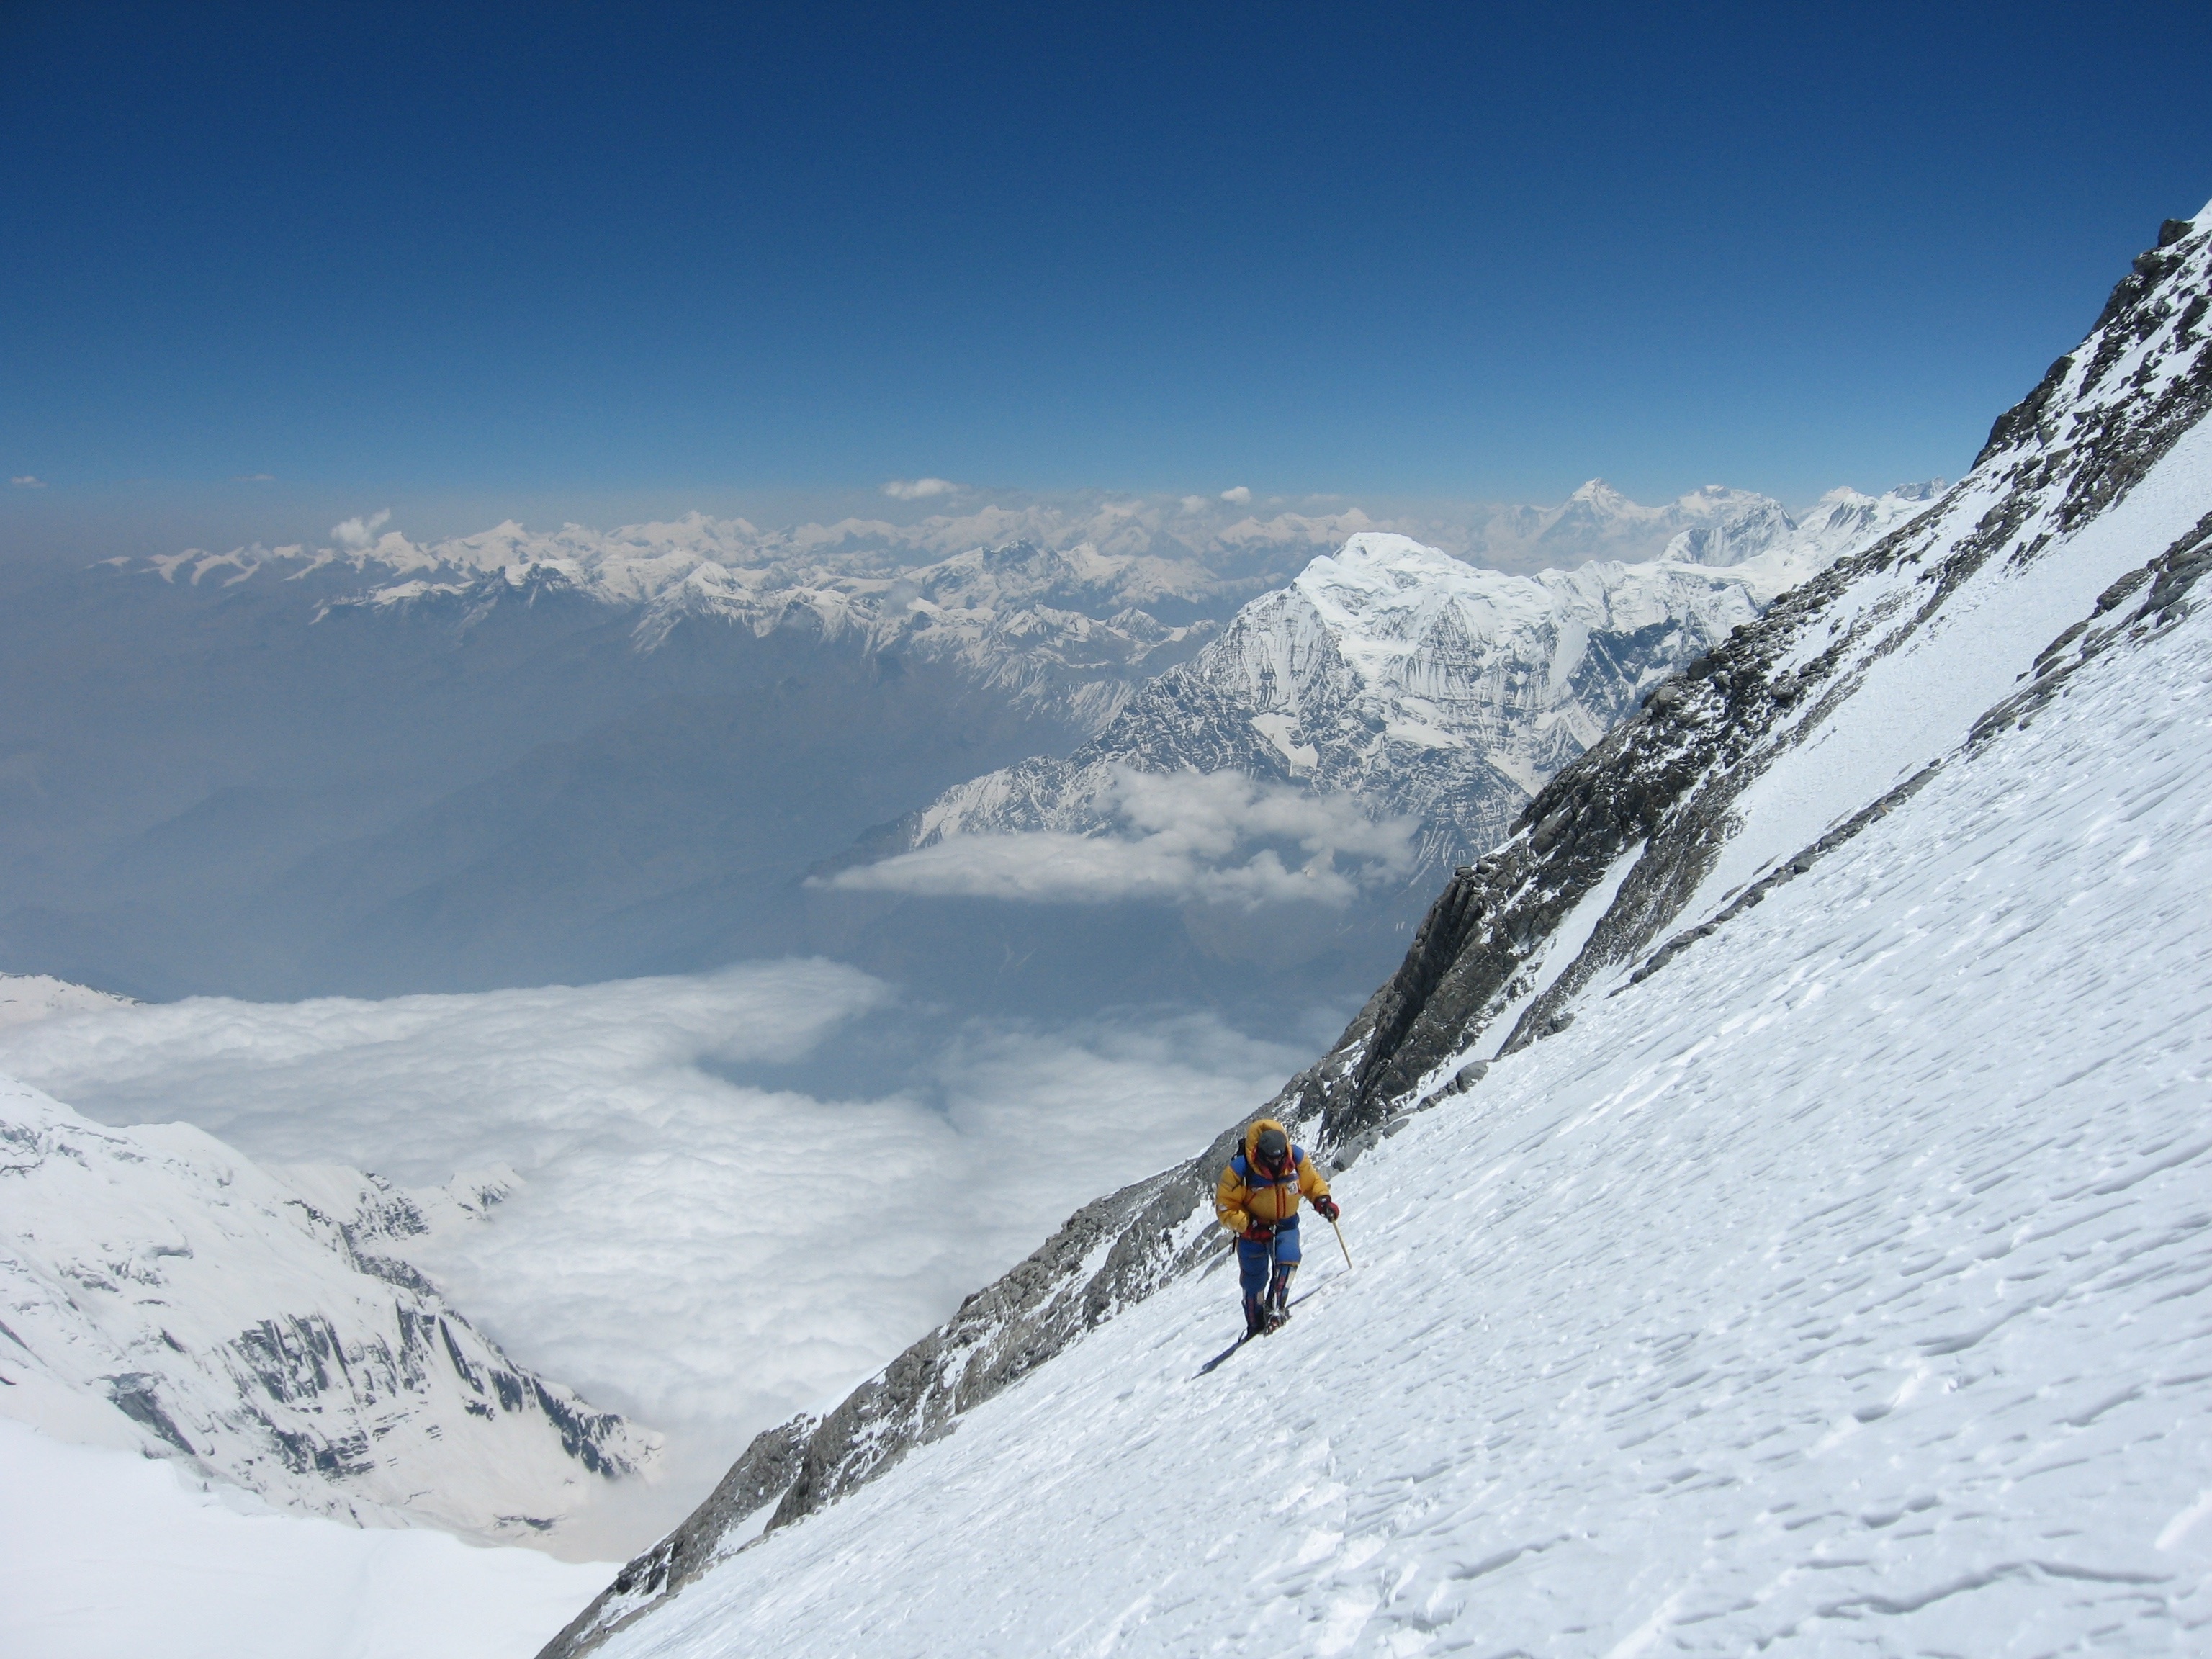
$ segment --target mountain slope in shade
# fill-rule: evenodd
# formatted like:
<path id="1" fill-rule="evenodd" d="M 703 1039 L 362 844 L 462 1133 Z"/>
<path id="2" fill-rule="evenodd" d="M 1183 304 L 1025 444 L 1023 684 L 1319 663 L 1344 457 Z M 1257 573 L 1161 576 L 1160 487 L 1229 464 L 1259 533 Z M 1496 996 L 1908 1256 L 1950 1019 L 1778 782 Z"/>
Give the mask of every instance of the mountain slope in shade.
<path id="1" fill-rule="evenodd" d="M 184 1123 L 107 1129 L 23 1085 L 0 1079 L 0 1411 L 61 1435 L 167 1455 L 295 1510 L 374 1525 L 432 1524 L 486 1539 L 556 1540 L 599 1492 L 652 1461 L 656 1438 L 510 1362 L 397 1252 L 429 1224 L 416 1200 L 368 1176 L 323 1168 L 282 1180 Z M 453 1207 L 496 1200 L 495 1188 L 446 1196 Z"/>
<path id="2" fill-rule="evenodd" d="M 1814 579 L 1689 668 L 1537 795 L 1503 847 L 1452 876 L 1402 963 L 1328 1054 L 1269 1103 L 1340 1170 L 1361 1265 L 1273 1344 L 1196 1387 L 1191 1374 L 1235 1321 L 1209 1190 L 1236 1129 L 1197 1159 L 1105 1198 L 823 1419 L 760 1442 L 686 1526 L 630 1566 L 548 1653 L 703 1654 L 738 1628 L 778 1651 L 1186 1651 L 1252 1640 L 1329 1652 L 1747 1650 L 1975 1650 L 1990 1631 L 2021 1633 L 2025 1650 L 2182 1651 L 2212 1611 L 2212 1413 L 2202 1192 L 2212 959 L 2199 916 L 2212 812 L 2212 217 L 2165 225 L 2082 343 L 1996 424 L 1972 474 L 1927 513 Z M 1224 1468 L 1273 1499 L 1224 1504 Z"/>

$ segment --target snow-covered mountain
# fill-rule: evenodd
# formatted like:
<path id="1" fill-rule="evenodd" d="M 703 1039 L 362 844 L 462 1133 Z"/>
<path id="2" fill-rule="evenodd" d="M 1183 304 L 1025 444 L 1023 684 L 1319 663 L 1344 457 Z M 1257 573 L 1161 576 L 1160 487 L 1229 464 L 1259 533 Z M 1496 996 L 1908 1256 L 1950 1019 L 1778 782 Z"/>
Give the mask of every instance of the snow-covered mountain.
<path id="1" fill-rule="evenodd" d="M 1285 554 L 1364 532 L 1370 520 L 1357 511 L 1220 521 L 1219 511 L 1132 501 L 1078 513 L 1038 506 L 942 516 L 910 526 L 859 520 L 764 532 L 746 521 L 699 515 L 599 532 L 573 524 L 548 535 L 508 521 L 483 532 L 426 544 L 359 520 L 337 527 L 333 545 L 238 548 L 221 556 L 194 549 L 146 562 L 166 580 L 243 582 L 266 569 L 289 578 L 337 568 L 355 572 L 363 586 L 324 602 L 318 620 L 340 606 L 434 612 L 474 628 L 501 605 L 531 605 L 566 591 L 631 617 L 635 648 L 652 653 L 686 620 L 717 621 L 761 635 L 789 629 L 877 654 L 893 651 L 948 663 L 1088 732 L 1104 727 L 1136 684 L 1194 651 L 1236 602 L 1276 580 Z M 1645 507 L 1594 479 L 1558 507 L 1494 508 L 1480 532 L 1453 537 L 1458 553 L 1555 559 L 1651 553 L 1709 564 L 1737 563 L 1789 538 L 1798 527 L 1779 501 L 1752 492 L 1711 485 L 1659 507 Z"/>
<path id="2" fill-rule="evenodd" d="M 1307 1251 L 1315 1297 L 1285 1333 L 1200 1376 L 1237 1324 L 1210 1189 L 1237 1127 L 1200 1158 L 1103 1199 L 823 1419 L 763 1437 L 711 1499 L 546 1650 L 673 1658 L 747 1647 L 784 1654 L 1528 1651 L 2187 1651 L 2212 1609 L 2212 1276 L 2203 1206 L 2212 952 L 2202 922 L 2212 784 L 2212 211 L 2163 227 L 2082 343 L 1996 423 L 1972 473 L 1929 511 L 1831 567 L 1701 658 L 1538 793 L 1504 846 L 1449 879 L 1404 961 L 1328 1054 L 1269 1104 L 1335 1165 L 1357 1270 L 1332 1274 L 1328 1239 Z"/>
<path id="3" fill-rule="evenodd" d="M 1656 508 L 1641 506 L 1598 478 L 1578 486 L 1565 503 L 1553 509 L 1520 509 L 1507 521 L 1524 537 L 1523 545 L 1551 565 L 1595 559 L 1621 559 L 1663 543 L 1667 556 L 1677 556 L 1678 544 L 1732 550 L 1738 560 L 1785 538 L 1796 526 L 1780 503 L 1765 496 L 1720 485 L 1705 486 Z M 1705 560 L 1710 563 L 1735 562 L 1724 556 Z"/>
<path id="4" fill-rule="evenodd" d="M 1290 586 L 1249 602 L 1194 659 L 1146 684 L 1106 731 L 1067 758 L 1038 757 L 959 785 L 869 844 L 880 862 L 840 872 L 840 885 L 898 889 L 916 870 L 910 855 L 957 836 L 1042 832 L 1093 836 L 1110 831 L 1128 773 L 1231 772 L 1318 793 L 1351 796 L 1369 817 L 1414 820 L 1423 876 L 1486 851 L 1547 779 L 1617 724 L 1650 687 L 1758 616 L 1778 594 L 1927 507 L 1925 486 L 1873 497 L 1836 490 L 1802 528 L 1773 504 L 1735 492 L 1701 492 L 1710 521 L 1674 538 L 1668 559 L 1643 564 L 1596 563 L 1522 577 L 1474 566 L 1401 536 L 1366 532 L 1311 562 Z M 1588 514 L 1613 499 L 1586 486 Z"/>
<path id="5" fill-rule="evenodd" d="M 1593 484 L 1565 507 L 1372 518 L 1351 504 L 1098 498 L 1006 505 L 951 491 L 953 510 L 909 526 L 863 519 L 775 530 L 702 515 L 608 531 L 502 525 L 475 536 L 416 541 L 376 518 L 346 521 L 321 544 L 187 551 L 60 570 L 10 565 L 0 580 L 0 969 L 51 974 L 143 998 L 398 994 L 696 971 L 745 957 L 845 951 L 846 920 L 825 925 L 799 885 L 810 868 L 957 783 L 1036 756 L 1063 756 L 1109 725 L 1139 685 L 1199 650 L 1245 602 L 1286 583 L 1315 554 L 1363 532 L 1406 533 L 1465 557 L 1523 564 L 1571 533 L 1607 556 L 1647 560 L 1686 531 L 1725 532 L 1732 557 L 1788 516 L 1767 498 L 1716 489 L 1648 511 Z M 1354 994 L 1381 960 L 1357 951 L 1356 978 L 1310 993 Z M 977 960 L 1012 960 L 998 939 L 978 947 Z"/>
<path id="6" fill-rule="evenodd" d="M 33 1023 L 60 1014 L 88 1012 L 130 1005 L 130 1000 L 47 975 L 0 974 L 0 1029 Z"/>
<path id="7" fill-rule="evenodd" d="M 167 1455 L 292 1510 L 373 1525 L 434 1525 L 486 1540 L 552 1540 L 609 1484 L 636 1474 L 654 1457 L 657 1438 L 510 1361 L 403 1257 L 438 1217 L 459 1225 L 499 1196 L 497 1181 L 465 1182 L 423 1199 L 347 1169 L 263 1170 L 189 1124 L 104 1128 L 36 1091 L 0 1078 L 0 1411 L 58 1436 Z"/>
<path id="8" fill-rule="evenodd" d="M 476 627 L 495 609 L 572 592 L 626 617 L 633 648 L 642 655 L 662 650 L 684 623 L 720 624 L 761 637 L 785 632 L 877 657 L 892 653 L 951 666 L 1014 702 L 1087 732 L 1103 725 L 1141 679 L 1186 655 L 1215 630 L 1204 614 L 1173 625 L 1161 617 L 1208 611 L 1250 583 L 1224 579 L 1196 562 L 1135 554 L 1107 556 L 1088 543 L 1059 549 L 1022 541 L 973 549 L 921 566 L 792 564 L 759 560 L 726 524 L 695 516 L 672 526 L 642 526 L 657 536 L 641 547 L 627 531 L 600 539 L 570 530 L 553 538 L 532 537 L 515 526 L 425 549 L 389 534 L 360 556 L 363 575 L 385 579 L 361 592 L 331 599 L 318 619 L 343 607 L 450 617 L 458 627 Z"/>

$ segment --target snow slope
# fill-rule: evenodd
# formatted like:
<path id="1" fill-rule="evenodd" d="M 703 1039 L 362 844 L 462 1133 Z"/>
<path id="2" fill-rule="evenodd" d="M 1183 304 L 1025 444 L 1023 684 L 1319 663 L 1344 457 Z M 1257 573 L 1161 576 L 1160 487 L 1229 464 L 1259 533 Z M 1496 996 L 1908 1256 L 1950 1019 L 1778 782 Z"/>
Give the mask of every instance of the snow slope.
<path id="1" fill-rule="evenodd" d="M 2212 1613 L 2212 940 L 2200 913 L 2212 861 L 2212 616 L 2199 611 L 2158 645 L 2092 663 L 2031 726 L 2002 733 L 1634 994 L 1587 999 L 1572 1029 L 1499 1061 L 1474 1093 L 1413 1117 L 1339 1181 L 1358 1272 L 1344 1277 L 1324 1237 L 1310 1254 L 1319 1293 L 1286 1332 L 1203 1379 L 1194 1373 L 1236 1326 L 1228 1273 L 1188 1278 L 1116 1319 L 861 1492 L 739 1553 L 601 1650 L 611 1657 L 755 1652 L 808 1654 L 1916 1652 L 2193 1651 Z"/>
<path id="2" fill-rule="evenodd" d="M 0 1077 L 0 1411 L 64 1436 L 169 1456 L 295 1509 L 375 1526 L 436 1525 L 491 1540 L 557 1536 L 606 1487 L 651 1460 L 657 1439 L 509 1361 L 395 1252 L 398 1243 L 428 1228 L 414 1201 L 374 1178 L 325 1168 L 301 1186 L 282 1181 L 189 1124 L 107 1130 L 33 1090 Z"/>
<path id="3" fill-rule="evenodd" d="M 2203 1206 L 2212 954 L 2200 917 L 2212 817 L 2212 221 L 2164 226 L 2082 343 L 1996 424 L 1973 472 L 1929 513 L 1805 585 L 1702 658 L 1536 796 L 1504 845 L 1452 876 L 1401 966 L 1329 1053 L 1273 1103 L 1341 1169 L 1363 1267 L 1279 1340 L 1194 1389 L 1191 1371 L 1234 1321 L 1205 1195 L 1225 1147 L 1092 1205 L 1020 1268 L 800 1437 L 798 1455 L 743 1459 L 729 1480 L 778 1486 L 766 1536 L 748 1548 L 734 1488 L 625 1572 L 548 1655 L 713 1651 L 738 1622 L 769 1651 L 2187 1651 L 2203 1621 L 2212 1485 Z M 862 1604 L 828 1587 L 873 1571 L 885 1582 Z"/>
<path id="4" fill-rule="evenodd" d="M 0 1659 L 525 1659 L 596 1589 L 603 1567 L 559 1563 L 534 1550 L 471 1547 L 436 1531 L 368 1529 L 269 1511 L 240 1492 L 187 1480 L 177 1463 L 57 1441 L 19 1423 L 0 1420 L 0 1487 L 15 1496 L 0 1506 Z"/>

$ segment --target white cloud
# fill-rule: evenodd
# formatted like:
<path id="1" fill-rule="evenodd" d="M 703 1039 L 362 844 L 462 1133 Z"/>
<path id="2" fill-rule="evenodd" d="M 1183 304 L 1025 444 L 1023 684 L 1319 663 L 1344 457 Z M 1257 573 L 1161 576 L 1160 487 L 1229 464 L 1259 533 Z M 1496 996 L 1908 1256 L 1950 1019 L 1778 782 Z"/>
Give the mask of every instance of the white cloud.
<path id="1" fill-rule="evenodd" d="M 891 480 L 881 486 L 882 491 L 887 496 L 903 501 L 917 500 L 956 493 L 959 486 L 945 479 L 931 477 L 913 480 Z"/>
<path id="2" fill-rule="evenodd" d="M 518 1358 L 673 1437 L 672 1480 L 639 1544 L 696 1501 L 750 1434 L 800 1408 L 823 1408 L 1046 1238 L 1080 1203 L 1184 1157 L 1273 1091 L 1308 1052 L 1243 1037 L 1208 1014 L 1092 1021 L 1067 1027 L 973 1021 L 948 1029 L 881 981 L 838 963 L 800 961 L 746 965 L 710 975 L 455 995 L 263 1005 L 209 998 L 50 1019 L 0 1032 L 0 1067 L 110 1123 L 189 1120 L 264 1164 L 343 1163 L 418 1188 L 504 1163 L 525 1182 L 484 1223 L 461 1223 L 416 1252 L 416 1261 Z M 896 1021 L 926 1054 L 901 1093 L 842 1101 L 802 1092 L 762 1072 L 863 1042 Z"/>
<path id="3" fill-rule="evenodd" d="M 33 475 L 13 476 L 9 482 L 15 487 L 31 489 L 42 489 L 46 487 L 45 481 Z"/>
<path id="4" fill-rule="evenodd" d="M 330 533 L 335 544 L 349 551 L 365 551 L 374 544 L 376 532 L 392 516 L 388 508 L 364 517 L 357 516 L 347 520 L 333 526 Z"/>
<path id="5" fill-rule="evenodd" d="M 1249 505 L 1252 499 L 1252 493 L 1249 487 L 1240 485 L 1220 492 L 1220 498 L 1223 501 L 1240 507 Z"/>
<path id="6" fill-rule="evenodd" d="M 1237 772 L 1150 774 L 1120 769 L 1102 805 L 1118 823 L 1114 835 L 1083 835 L 1055 831 L 954 836 L 915 851 L 839 872 L 828 885 L 930 896 L 1086 903 L 1193 900 L 1248 906 L 1301 901 L 1341 908 L 1362 888 L 1405 873 L 1412 866 L 1415 823 L 1410 819 L 1370 820 L 1351 796 L 1312 794 L 1261 783 Z"/>

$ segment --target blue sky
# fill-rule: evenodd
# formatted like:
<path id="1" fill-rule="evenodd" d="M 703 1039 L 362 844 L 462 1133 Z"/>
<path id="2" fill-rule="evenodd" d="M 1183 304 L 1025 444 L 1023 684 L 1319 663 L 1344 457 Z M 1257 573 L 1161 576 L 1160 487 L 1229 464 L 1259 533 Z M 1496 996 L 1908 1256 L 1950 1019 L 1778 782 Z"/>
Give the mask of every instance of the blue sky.
<path id="1" fill-rule="evenodd" d="M 44 522 L 159 498 L 216 518 L 465 497 L 474 506 L 592 497 L 672 509 L 754 493 L 838 492 L 924 473 L 1031 490 L 1218 489 L 1543 501 L 1597 473 L 1647 501 L 1721 480 L 1802 501 L 1837 481 L 1868 487 L 1963 467 L 1994 416 L 2080 335 L 2132 253 L 2212 192 L 2212 106 L 2201 95 L 2212 22 L 2197 5 L 1538 8 L 1462 4 L 766 5 L 139 5 L 13 0 L 0 9 L 0 122 L 10 203 L 0 238 L 0 476 L 34 476 Z"/>

